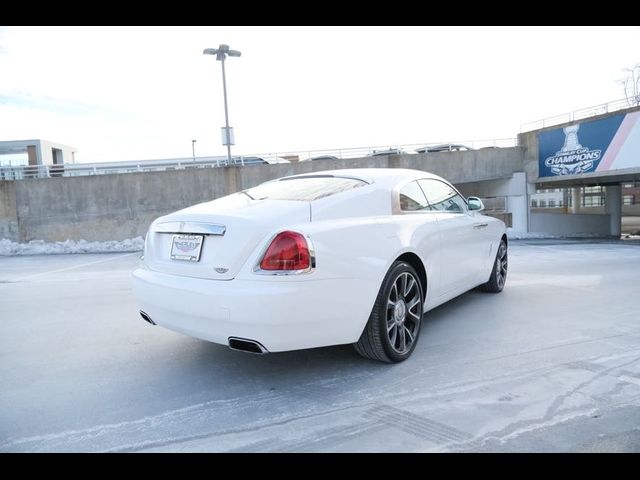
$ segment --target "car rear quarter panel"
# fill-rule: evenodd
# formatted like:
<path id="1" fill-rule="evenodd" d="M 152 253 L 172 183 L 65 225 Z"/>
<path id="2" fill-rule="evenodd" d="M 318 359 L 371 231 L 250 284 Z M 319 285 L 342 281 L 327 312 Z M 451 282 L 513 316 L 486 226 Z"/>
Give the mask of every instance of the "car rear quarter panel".
<path id="1" fill-rule="evenodd" d="M 331 281 L 338 279 L 357 280 L 358 289 L 342 293 L 349 298 L 350 310 L 344 312 L 345 321 L 354 322 L 355 331 L 361 332 L 368 319 L 383 280 L 392 263 L 405 252 L 415 253 L 421 259 L 427 273 L 427 298 L 432 287 L 439 278 L 440 239 L 435 216 L 423 215 L 385 215 L 376 217 L 339 219 L 292 225 L 286 228 L 308 235 L 315 251 L 316 267 L 312 273 L 282 276 L 261 276 L 254 273 L 252 267 L 258 263 L 268 240 L 254 254 L 238 277 L 260 281 L 279 282 Z M 327 293 L 314 282 L 319 298 Z"/>

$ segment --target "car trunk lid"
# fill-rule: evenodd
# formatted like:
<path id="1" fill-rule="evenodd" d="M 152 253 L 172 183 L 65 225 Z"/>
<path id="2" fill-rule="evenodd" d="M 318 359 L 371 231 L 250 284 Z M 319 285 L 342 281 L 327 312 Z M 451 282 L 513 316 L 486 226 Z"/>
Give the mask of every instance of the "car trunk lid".
<path id="1" fill-rule="evenodd" d="M 309 202 L 278 200 L 253 200 L 243 193 L 239 193 L 210 202 L 199 204 L 158 219 L 151 226 L 146 244 L 145 263 L 153 270 L 178 275 L 219 280 L 231 280 L 236 276 L 251 254 L 271 231 L 287 225 L 311 221 Z M 191 235 L 196 242 L 202 239 L 199 261 L 171 259 L 173 241 L 192 241 L 178 235 Z M 174 248 L 174 253 L 180 253 L 178 249 Z"/>

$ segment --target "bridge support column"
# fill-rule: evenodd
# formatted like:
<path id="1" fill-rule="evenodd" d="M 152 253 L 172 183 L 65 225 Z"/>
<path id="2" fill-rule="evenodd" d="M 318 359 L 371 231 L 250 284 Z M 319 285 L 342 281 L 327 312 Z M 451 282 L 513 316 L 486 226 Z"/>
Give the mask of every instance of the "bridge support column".
<path id="1" fill-rule="evenodd" d="M 581 197 L 581 189 L 578 187 L 573 187 L 575 188 L 571 188 L 571 207 L 569 211 L 570 213 L 575 214 L 579 213 L 580 209 Z"/>
<path id="2" fill-rule="evenodd" d="M 611 236 L 618 237 L 621 235 L 621 224 L 622 202 L 622 195 L 621 185 L 607 185 L 605 191 L 605 212 L 610 215 L 610 232 Z"/>

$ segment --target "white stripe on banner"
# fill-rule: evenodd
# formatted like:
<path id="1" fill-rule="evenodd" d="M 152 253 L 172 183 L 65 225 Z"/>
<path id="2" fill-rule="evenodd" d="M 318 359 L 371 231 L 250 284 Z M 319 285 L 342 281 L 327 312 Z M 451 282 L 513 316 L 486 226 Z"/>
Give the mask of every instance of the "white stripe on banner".
<path id="1" fill-rule="evenodd" d="M 640 135 L 640 112 L 627 113 L 605 153 L 596 170 L 599 171 L 614 170 L 640 166 Z"/>

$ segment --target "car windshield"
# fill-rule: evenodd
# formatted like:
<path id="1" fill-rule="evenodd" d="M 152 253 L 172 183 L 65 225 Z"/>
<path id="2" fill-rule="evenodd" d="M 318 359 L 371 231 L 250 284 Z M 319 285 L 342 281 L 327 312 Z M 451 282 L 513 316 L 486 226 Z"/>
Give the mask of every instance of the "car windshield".
<path id="1" fill-rule="evenodd" d="M 272 200 L 286 200 L 311 201 L 330 196 L 341 192 L 368 185 L 365 181 L 352 178 L 345 178 L 325 176 L 312 177 L 304 177 L 284 179 L 279 181 L 269 182 L 241 192 L 255 200 L 271 199 Z"/>

